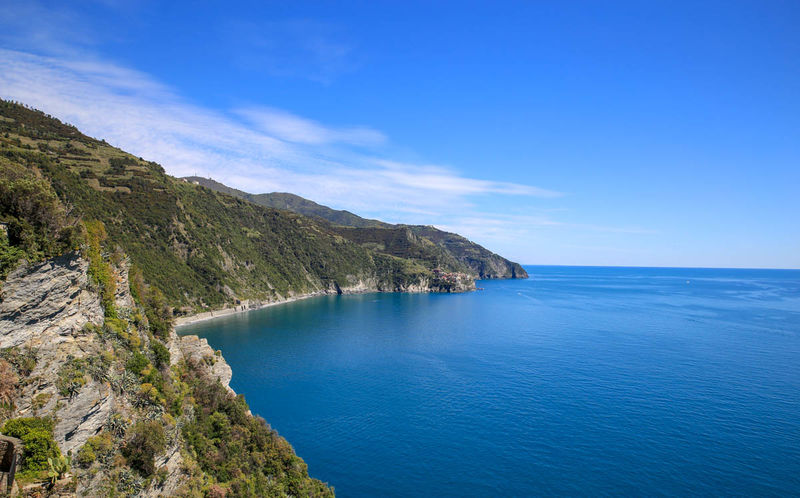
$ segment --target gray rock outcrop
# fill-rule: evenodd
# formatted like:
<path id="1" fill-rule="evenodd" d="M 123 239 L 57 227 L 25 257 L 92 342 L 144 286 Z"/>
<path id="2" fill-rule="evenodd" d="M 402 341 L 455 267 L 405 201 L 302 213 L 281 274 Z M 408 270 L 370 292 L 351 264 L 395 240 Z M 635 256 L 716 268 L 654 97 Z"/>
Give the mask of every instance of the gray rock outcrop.
<path id="1" fill-rule="evenodd" d="M 30 343 L 34 346 L 53 346 L 60 343 L 74 341 L 74 335 L 79 333 L 87 323 L 103 324 L 103 314 L 99 296 L 90 289 L 87 272 L 88 262 L 82 259 L 74 252 L 33 266 L 23 265 L 11 273 L 3 286 L 0 305 L 0 349 Z"/>
<path id="2" fill-rule="evenodd" d="M 80 447 L 103 425 L 113 405 L 112 394 L 108 386 L 95 382 L 83 387 L 75 396 L 68 398 L 61 397 L 55 384 L 60 370 L 69 358 L 82 359 L 99 353 L 102 349 L 95 333 L 87 330 L 86 325 L 102 326 L 104 317 L 99 297 L 91 288 L 87 273 L 88 263 L 74 252 L 33 266 L 22 266 L 10 274 L 3 288 L 3 300 L 0 304 L 0 348 L 16 347 L 28 348 L 36 354 L 36 365 L 28 379 L 23 379 L 16 404 L 21 415 L 32 416 L 34 412 L 49 413 L 60 407 L 54 436 L 64 452 Z"/>
<path id="3" fill-rule="evenodd" d="M 229 385 L 232 375 L 232 369 L 222 357 L 220 353 L 213 350 L 206 339 L 191 335 L 179 337 L 179 348 L 185 359 L 193 361 L 199 364 L 203 364 L 207 366 L 209 374 L 214 378 L 218 379 L 227 389 L 232 391 Z"/>

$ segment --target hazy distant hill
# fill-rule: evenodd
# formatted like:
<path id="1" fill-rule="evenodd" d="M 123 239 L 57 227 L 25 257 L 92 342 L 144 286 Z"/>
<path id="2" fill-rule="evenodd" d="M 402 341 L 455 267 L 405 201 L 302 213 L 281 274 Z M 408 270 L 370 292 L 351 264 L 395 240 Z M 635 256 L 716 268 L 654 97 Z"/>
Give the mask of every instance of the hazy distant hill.
<path id="1" fill-rule="evenodd" d="M 293 194 L 280 193 L 251 194 L 227 186 L 209 178 L 191 176 L 183 178 L 216 191 L 227 193 L 266 206 L 287 210 L 304 215 L 323 219 L 340 226 L 332 228 L 343 236 L 364 246 L 383 253 L 401 257 L 408 257 L 412 254 L 432 262 L 442 262 L 452 267 L 457 265 L 481 279 L 506 278 L 528 278 L 527 273 L 518 263 L 514 263 L 459 235 L 443 231 L 431 226 L 415 225 L 394 225 L 371 219 L 362 218 L 348 211 L 333 209 Z M 369 230 L 350 230 L 342 227 L 350 227 Z M 439 250 L 435 250 L 432 245 L 438 246 Z"/>

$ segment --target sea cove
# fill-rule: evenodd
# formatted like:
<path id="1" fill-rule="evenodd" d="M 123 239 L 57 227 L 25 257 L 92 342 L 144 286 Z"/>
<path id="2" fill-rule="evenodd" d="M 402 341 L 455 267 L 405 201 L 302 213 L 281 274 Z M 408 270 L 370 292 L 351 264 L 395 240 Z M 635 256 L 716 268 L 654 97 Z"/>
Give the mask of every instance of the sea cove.
<path id="1" fill-rule="evenodd" d="M 669 494 L 782 495 L 800 492 L 800 276 L 799 271 L 564 267 L 526 267 L 531 280 L 478 282 L 483 291 L 456 295 L 387 293 L 319 297 L 185 326 L 178 332 L 197 334 L 221 351 L 234 372 L 231 386 L 291 444 L 308 465 L 311 474 L 333 485 L 340 496 L 429 496 L 565 494 Z"/>

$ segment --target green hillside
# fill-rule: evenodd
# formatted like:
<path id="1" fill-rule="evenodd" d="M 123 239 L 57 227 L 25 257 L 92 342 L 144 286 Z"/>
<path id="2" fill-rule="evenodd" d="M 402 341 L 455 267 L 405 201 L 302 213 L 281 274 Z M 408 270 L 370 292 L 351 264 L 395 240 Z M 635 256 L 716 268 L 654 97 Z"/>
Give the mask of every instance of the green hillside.
<path id="1" fill-rule="evenodd" d="M 104 222 L 110 240 L 127 253 L 148 282 L 162 290 L 171 304 L 191 310 L 216 308 L 245 299 L 272 300 L 307 292 L 345 288 L 363 281 L 373 282 L 381 290 L 402 290 L 404 286 L 434 277 L 427 259 L 411 260 L 373 251 L 347 239 L 331 229 L 330 224 L 284 210 L 269 208 L 171 177 L 156 163 L 135 157 L 104 142 L 85 136 L 75 129 L 41 113 L 11 102 L 0 102 L 0 158 L 4 178 L 7 171 L 23 172 L 52 189 L 73 217 Z"/>
<path id="2" fill-rule="evenodd" d="M 340 225 L 361 228 L 390 228 L 393 226 L 378 220 L 362 218 L 346 210 L 336 210 L 294 194 L 277 192 L 264 194 L 252 194 L 227 186 L 212 179 L 195 176 L 183 177 L 187 181 L 201 185 L 216 191 L 233 195 L 264 206 L 290 211 L 307 216 L 322 219 Z"/>
<path id="3" fill-rule="evenodd" d="M 453 271 L 464 271 L 482 279 L 507 278 L 528 278 L 527 272 L 517 263 L 512 262 L 459 235 L 443 231 L 431 226 L 413 225 L 394 225 L 371 219 L 362 218 L 348 211 L 333 209 L 293 194 L 280 193 L 251 194 L 227 186 L 211 179 L 193 176 L 185 180 L 262 205 L 285 210 L 327 221 L 334 225 L 333 230 L 350 240 L 381 253 L 402 257 L 414 257 Z M 342 227 L 351 227 L 359 230 L 346 229 Z"/>

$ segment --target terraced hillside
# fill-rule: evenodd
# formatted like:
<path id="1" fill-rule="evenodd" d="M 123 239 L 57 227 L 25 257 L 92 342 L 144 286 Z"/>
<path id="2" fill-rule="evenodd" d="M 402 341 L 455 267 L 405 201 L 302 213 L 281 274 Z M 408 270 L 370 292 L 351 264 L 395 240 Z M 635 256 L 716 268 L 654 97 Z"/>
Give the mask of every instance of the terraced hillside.
<path id="1" fill-rule="evenodd" d="M 425 259 L 409 259 L 371 250 L 349 240 L 333 230 L 328 223 L 287 211 L 265 207 L 169 176 L 159 164 L 129 154 L 102 141 L 84 135 L 76 129 L 42 113 L 11 102 L 0 102 L 0 174 L 7 176 L 24 172 L 33 180 L 47 183 L 75 218 L 103 221 L 109 238 L 128 255 L 147 281 L 163 291 L 168 302 L 188 312 L 216 308 L 246 300 L 280 300 L 292 295 L 350 289 L 391 291 L 416 290 L 454 290 L 437 282 L 431 264 Z"/>

